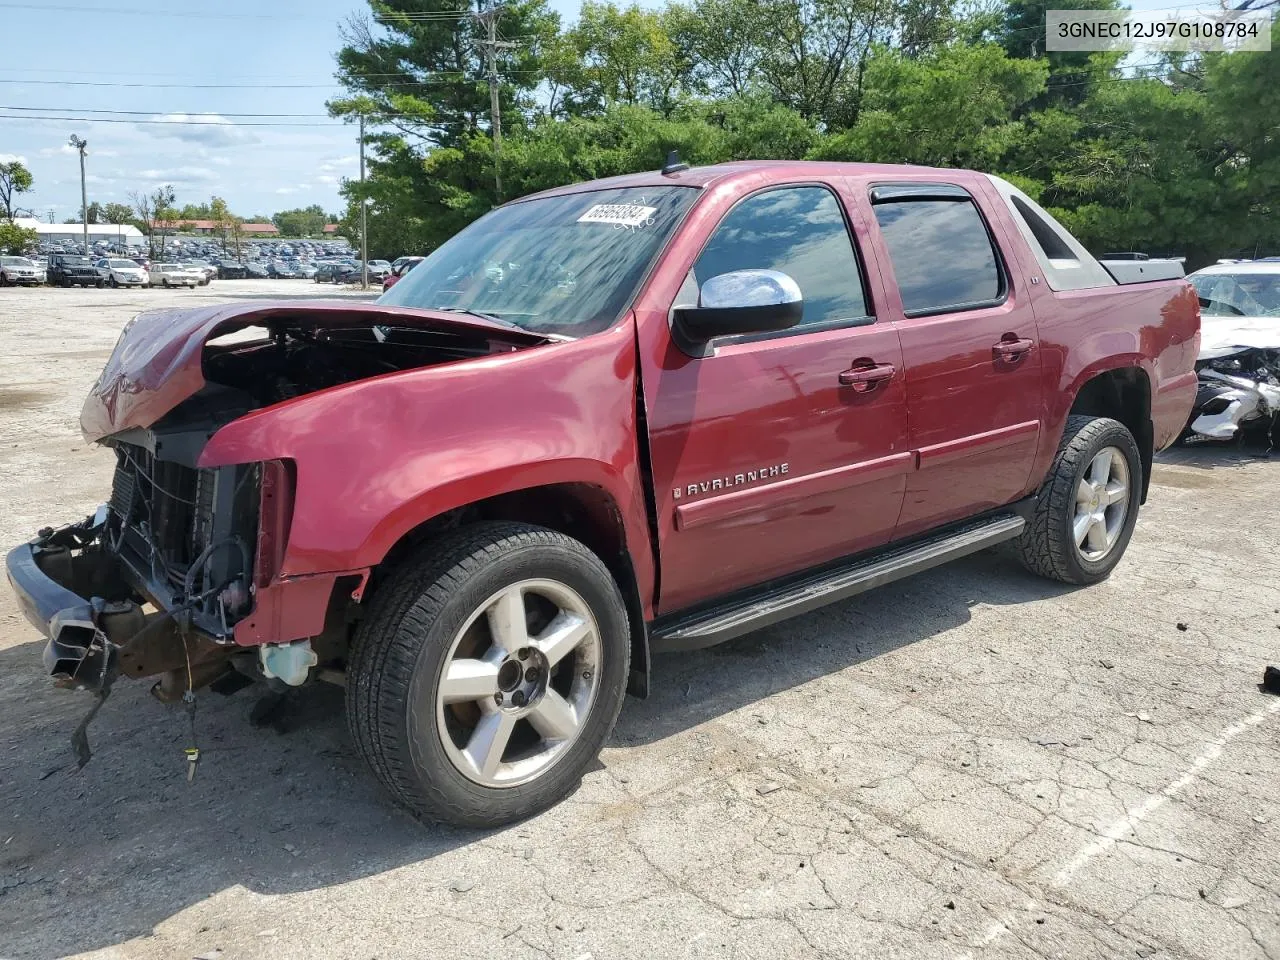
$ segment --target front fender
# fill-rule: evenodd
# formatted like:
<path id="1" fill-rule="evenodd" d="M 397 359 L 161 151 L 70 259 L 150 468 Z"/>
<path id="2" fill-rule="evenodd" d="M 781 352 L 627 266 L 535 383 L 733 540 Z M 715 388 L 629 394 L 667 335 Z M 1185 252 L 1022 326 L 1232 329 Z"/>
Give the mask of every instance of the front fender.
<path id="1" fill-rule="evenodd" d="M 634 334 L 629 321 L 583 340 L 532 347 L 510 353 L 392 374 L 340 386 L 251 413 L 218 430 L 200 456 L 201 467 L 276 459 L 290 459 L 297 468 L 293 512 L 281 575 L 286 577 L 362 569 L 375 566 L 407 531 L 446 511 L 499 494 L 545 484 L 588 483 L 604 489 L 620 507 L 634 567 L 642 579 L 652 579 L 653 559 L 648 537 L 636 436 Z"/>

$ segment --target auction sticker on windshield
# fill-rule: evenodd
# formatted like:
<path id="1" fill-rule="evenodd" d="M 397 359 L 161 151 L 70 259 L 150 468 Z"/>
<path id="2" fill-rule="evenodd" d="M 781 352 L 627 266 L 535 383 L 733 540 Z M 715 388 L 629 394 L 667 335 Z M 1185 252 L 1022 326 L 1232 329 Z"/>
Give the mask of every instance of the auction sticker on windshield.
<path id="1" fill-rule="evenodd" d="M 631 227 L 653 224 L 653 214 L 657 213 L 657 208 L 635 204 L 595 204 L 578 218 L 578 223 L 600 223 Z"/>

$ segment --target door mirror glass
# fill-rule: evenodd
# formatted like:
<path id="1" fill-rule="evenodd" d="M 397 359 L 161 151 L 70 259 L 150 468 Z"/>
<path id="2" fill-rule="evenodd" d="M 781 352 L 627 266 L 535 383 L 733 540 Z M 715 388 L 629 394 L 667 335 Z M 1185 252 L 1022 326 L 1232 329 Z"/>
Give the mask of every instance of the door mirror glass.
<path id="1" fill-rule="evenodd" d="M 792 277 L 780 271 L 767 269 L 748 269 L 719 274 L 708 279 L 701 285 L 698 306 L 678 308 L 675 319 L 686 336 L 695 341 L 705 342 L 717 337 L 777 331 L 787 329 L 799 323 L 803 316 L 804 302 L 800 288 Z"/>

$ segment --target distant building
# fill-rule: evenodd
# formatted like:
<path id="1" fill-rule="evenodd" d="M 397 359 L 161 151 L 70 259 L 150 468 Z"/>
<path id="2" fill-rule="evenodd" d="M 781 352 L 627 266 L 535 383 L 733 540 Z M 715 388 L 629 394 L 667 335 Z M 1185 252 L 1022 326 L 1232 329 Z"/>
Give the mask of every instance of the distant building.
<path id="1" fill-rule="evenodd" d="M 210 235 L 220 231 L 219 225 L 216 221 L 208 220 L 170 220 L 158 221 L 153 219 L 150 223 L 152 230 L 169 234 L 176 232 L 192 233 L 204 235 Z"/>
<path id="2" fill-rule="evenodd" d="M 152 230 L 169 234 L 180 232 L 201 235 L 222 234 L 223 228 L 217 221 L 192 219 L 190 220 L 177 220 L 151 221 Z M 275 225 L 270 223 L 241 223 L 240 230 L 243 235 L 260 236 L 278 236 L 279 232 Z M 226 232 L 229 234 L 233 231 L 228 227 Z"/>
<path id="3" fill-rule="evenodd" d="M 143 235 L 135 226 L 128 224 L 88 224 L 89 242 L 103 241 L 118 246 L 142 246 L 145 242 Z M 41 242 L 71 241 L 82 242 L 84 237 L 84 225 L 79 223 L 49 224 L 34 219 L 16 218 L 14 222 L 19 226 L 36 230 Z"/>

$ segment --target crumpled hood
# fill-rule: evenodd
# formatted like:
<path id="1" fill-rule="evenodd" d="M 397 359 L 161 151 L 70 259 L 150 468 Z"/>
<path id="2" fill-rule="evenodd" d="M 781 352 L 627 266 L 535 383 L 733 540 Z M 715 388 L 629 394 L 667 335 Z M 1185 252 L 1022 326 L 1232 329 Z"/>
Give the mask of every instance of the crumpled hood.
<path id="1" fill-rule="evenodd" d="M 202 352 L 206 341 L 255 325 L 268 325 L 272 320 L 286 319 L 320 328 L 382 323 L 441 330 L 480 330 L 493 341 L 518 346 L 529 346 L 547 341 L 546 337 L 459 314 L 339 300 L 317 301 L 260 301 L 152 311 L 141 314 L 125 326 L 110 357 L 81 409 L 81 429 L 87 441 L 93 442 L 130 428 L 147 428 L 203 387 Z"/>
<path id="2" fill-rule="evenodd" d="M 1206 360 L 1229 356 L 1247 348 L 1280 350 L 1280 317 L 1239 317 L 1203 316 L 1201 326 L 1201 346 L 1198 360 Z"/>

